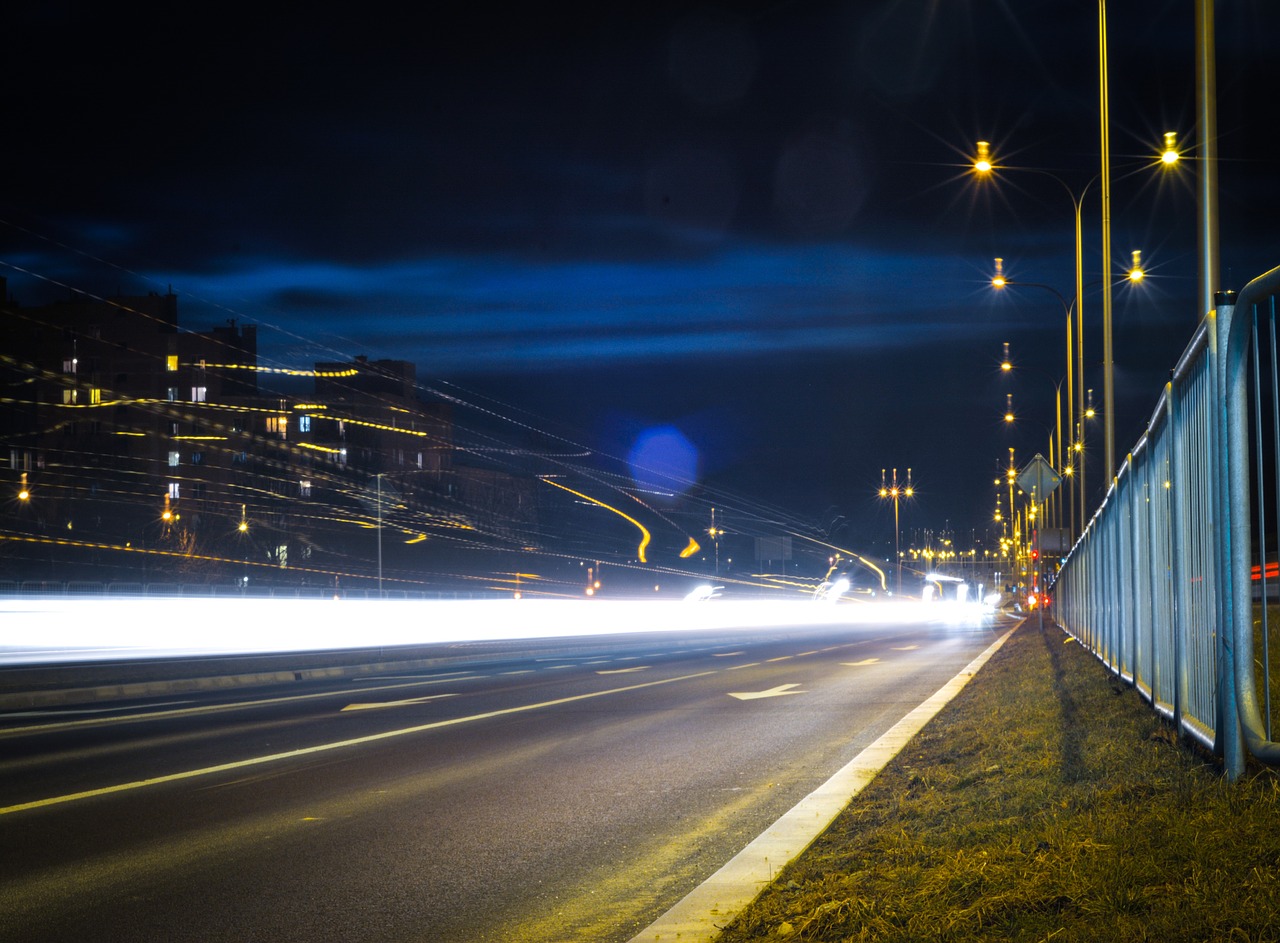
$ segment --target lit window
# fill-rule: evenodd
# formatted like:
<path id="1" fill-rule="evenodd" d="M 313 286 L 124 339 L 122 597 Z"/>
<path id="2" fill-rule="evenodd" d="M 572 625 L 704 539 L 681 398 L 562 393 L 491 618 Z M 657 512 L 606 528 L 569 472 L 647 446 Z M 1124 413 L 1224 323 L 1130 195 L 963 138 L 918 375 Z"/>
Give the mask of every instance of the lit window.
<path id="1" fill-rule="evenodd" d="M 311 481 L 303 479 L 299 483 L 299 493 L 302 498 L 309 498 L 311 495 Z"/>
<path id="2" fill-rule="evenodd" d="M 180 461 L 180 453 L 177 451 L 170 451 L 168 454 L 168 463 L 170 467 L 175 467 L 179 465 Z"/>
<path id="3" fill-rule="evenodd" d="M 89 391 L 90 403 L 93 405 L 101 405 L 101 389 L 93 388 Z"/>
<path id="4" fill-rule="evenodd" d="M 77 373 L 78 361 L 75 357 L 64 359 L 63 368 L 64 373 L 71 374 Z"/>
<path id="5" fill-rule="evenodd" d="M 175 481 L 168 482 L 168 495 L 171 500 L 175 500 L 179 498 L 180 487 L 180 483 Z"/>
<path id="6" fill-rule="evenodd" d="M 206 402 L 207 387 L 203 386 L 193 386 L 191 393 L 191 400 L 194 402 Z"/>
<path id="7" fill-rule="evenodd" d="M 269 416 L 266 420 L 266 428 L 268 433 L 277 435 L 282 438 L 286 437 L 289 416 L 285 415 L 278 416 Z"/>
<path id="8" fill-rule="evenodd" d="M 308 415 L 301 415 L 299 418 L 299 432 L 309 432 L 311 429 L 311 417 Z"/>
<path id="9" fill-rule="evenodd" d="M 173 402 L 177 400 L 178 392 L 177 387 L 167 387 L 167 399 L 169 402 Z"/>
<path id="10" fill-rule="evenodd" d="M 63 389 L 63 400 L 64 404 L 75 404 L 77 401 L 77 397 L 78 391 L 75 389 Z"/>
<path id="11" fill-rule="evenodd" d="M 170 354 L 166 360 L 166 367 L 167 371 L 173 372 L 178 370 L 178 356 L 175 354 Z"/>

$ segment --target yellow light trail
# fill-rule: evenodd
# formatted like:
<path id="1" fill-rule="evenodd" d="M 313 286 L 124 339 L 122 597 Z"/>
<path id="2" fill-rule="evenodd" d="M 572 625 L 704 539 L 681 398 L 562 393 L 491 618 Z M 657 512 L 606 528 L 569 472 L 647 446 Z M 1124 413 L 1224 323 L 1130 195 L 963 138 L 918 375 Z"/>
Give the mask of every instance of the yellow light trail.
<path id="1" fill-rule="evenodd" d="M 596 505 L 611 511 L 636 526 L 642 532 L 642 538 L 637 550 L 638 559 L 642 564 L 647 562 L 645 551 L 651 539 L 649 531 L 638 521 L 621 511 L 595 498 L 574 490 L 547 478 L 540 478 L 546 483 L 554 486 Z"/>
<path id="2" fill-rule="evenodd" d="M 700 546 L 694 538 L 690 537 L 688 545 L 680 552 L 679 556 L 681 559 L 685 559 L 694 555 L 701 549 Z"/>

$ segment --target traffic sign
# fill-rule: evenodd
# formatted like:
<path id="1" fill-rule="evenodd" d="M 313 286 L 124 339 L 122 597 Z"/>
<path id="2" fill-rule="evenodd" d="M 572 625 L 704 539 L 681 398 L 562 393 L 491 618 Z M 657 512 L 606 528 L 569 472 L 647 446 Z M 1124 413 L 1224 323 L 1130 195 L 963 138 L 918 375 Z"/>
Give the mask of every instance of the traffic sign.
<path id="1" fill-rule="evenodd" d="M 1016 480 L 1020 488 L 1025 492 L 1033 496 L 1035 501 L 1043 501 L 1052 493 L 1061 482 L 1061 477 L 1041 454 L 1037 453 L 1018 475 Z"/>

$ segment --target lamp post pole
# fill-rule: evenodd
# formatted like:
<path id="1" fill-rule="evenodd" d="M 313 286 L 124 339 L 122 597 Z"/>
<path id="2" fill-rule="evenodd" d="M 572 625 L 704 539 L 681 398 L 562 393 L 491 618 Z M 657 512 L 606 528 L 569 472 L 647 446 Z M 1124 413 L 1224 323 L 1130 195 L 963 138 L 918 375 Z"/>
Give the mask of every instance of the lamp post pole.
<path id="1" fill-rule="evenodd" d="M 1111 199 L 1109 121 L 1109 99 L 1105 0 L 1099 0 L 1100 123 L 1102 265 L 1103 297 L 1103 339 L 1105 472 L 1108 479 L 1116 473 L 1115 456 L 1114 371 L 1111 269 Z"/>
<path id="2" fill-rule="evenodd" d="M 896 467 L 892 471 L 891 483 L 886 477 L 887 469 L 882 469 L 882 482 L 879 494 L 883 498 L 888 498 L 892 500 L 894 509 L 895 531 L 896 594 L 901 595 L 902 589 L 902 569 L 900 545 L 899 508 L 899 500 L 903 497 L 910 498 L 914 494 L 911 478 L 911 468 L 907 469 L 906 482 L 901 486 L 898 481 L 898 471 Z"/>
<path id="3" fill-rule="evenodd" d="M 382 549 L 382 494 L 381 489 L 382 473 L 377 473 L 377 552 L 378 574 L 378 598 L 383 599 L 383 572 Z"/>

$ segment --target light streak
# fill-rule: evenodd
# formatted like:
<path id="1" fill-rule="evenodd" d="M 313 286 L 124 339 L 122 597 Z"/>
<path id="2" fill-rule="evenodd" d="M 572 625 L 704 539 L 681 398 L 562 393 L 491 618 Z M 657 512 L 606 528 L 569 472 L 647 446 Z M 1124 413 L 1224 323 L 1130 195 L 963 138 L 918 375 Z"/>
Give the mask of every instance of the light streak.
<path id="1" fill-rule="evenodd" d="M 645 551 L 651 540 L 651 536 L 649 532 L 640 522 L 621 511 L 595 498 L 591 497 L 543 476 L 541 480 L 596 505 L 604 508 L 618 515 L 634 525 L 641 531 L 642 538 L 637 550 L 638 560 L 643 563 L 647 562 Z"/>

